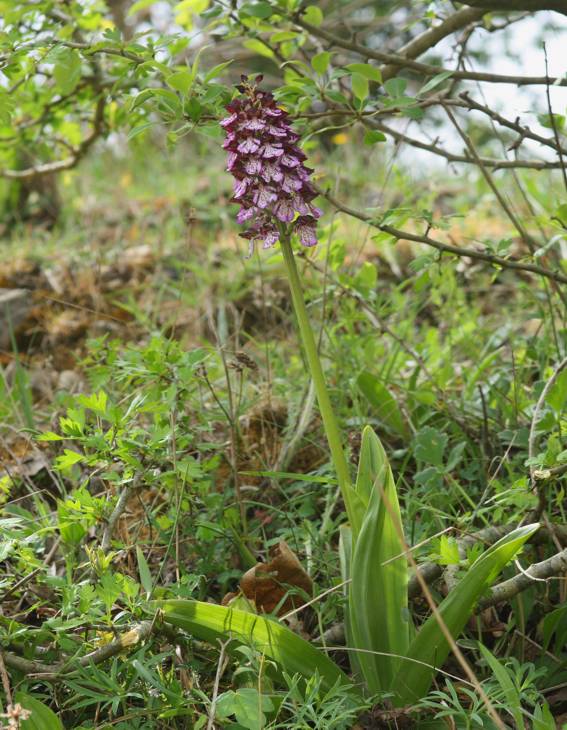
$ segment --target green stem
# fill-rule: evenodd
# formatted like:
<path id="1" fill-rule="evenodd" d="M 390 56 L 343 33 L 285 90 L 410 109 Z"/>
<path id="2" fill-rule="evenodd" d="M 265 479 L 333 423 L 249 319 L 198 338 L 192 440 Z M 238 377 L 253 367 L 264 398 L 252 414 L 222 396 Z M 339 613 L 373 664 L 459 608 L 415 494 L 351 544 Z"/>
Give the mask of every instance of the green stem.
<path id="1" fill-rule="evenodd" d="M 299 331 L 313 380 L 325 431 L 340 488 L 342 493 L 349 520 L 352 522 L 349 493 L 351 488 L 351 483 L 349 469 L 343 448 L 340 434 L 327 390 L 324 375 L 304 299 L 302 287 L 291 244 L 290 235 L 282 233 L 280 238 L 281 248 L 288 275 L 294 308 L 298 324 Z"/>

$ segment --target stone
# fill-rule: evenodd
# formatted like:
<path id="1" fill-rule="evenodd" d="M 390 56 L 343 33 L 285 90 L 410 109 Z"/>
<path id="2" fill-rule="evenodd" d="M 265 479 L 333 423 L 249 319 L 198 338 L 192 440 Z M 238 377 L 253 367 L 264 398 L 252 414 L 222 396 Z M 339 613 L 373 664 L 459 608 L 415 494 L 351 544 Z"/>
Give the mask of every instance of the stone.
<path id="1" fill-rule="evenodd" d="M 18 326 L 24 321 L 30 312 L 33 305 L 32 296 L 30 291 L 26 289 L 10 289 L 0 288 L 0 348 L 5 349 L 9 348 L 11 343 L 10 331 L 17 331 Z"/>

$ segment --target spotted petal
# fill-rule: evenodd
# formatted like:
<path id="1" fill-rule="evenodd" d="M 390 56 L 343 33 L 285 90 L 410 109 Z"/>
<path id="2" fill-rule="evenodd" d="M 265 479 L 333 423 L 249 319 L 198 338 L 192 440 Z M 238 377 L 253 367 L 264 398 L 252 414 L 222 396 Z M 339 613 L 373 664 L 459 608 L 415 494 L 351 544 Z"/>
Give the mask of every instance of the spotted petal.
<path id="1" fill-rule="evenodd" d="M 316 230 L 316 220 L 307 216 L 302 216 L 297 219 L 295 226 L 295 231 L 299 238 L 302 245 L 310 247 L 317 243 Z"/>
<path id="2" fill-rule="evenodd" d="M 291 199 L 287 198 L 279 201 L 274 207 L 274 212 L 276 216 L 280 221 L 285 222 L 291 222 L 295 215 L 295 211 Z"/>
<path id="3" fill-rule="evenodd" d="M 255 139 L 251 137 L 248 137 L 238 144 L 237 150 L 241 153 L 246 154 L 253 153 L 257 151 L 260 146 L 260 141 Z"/>

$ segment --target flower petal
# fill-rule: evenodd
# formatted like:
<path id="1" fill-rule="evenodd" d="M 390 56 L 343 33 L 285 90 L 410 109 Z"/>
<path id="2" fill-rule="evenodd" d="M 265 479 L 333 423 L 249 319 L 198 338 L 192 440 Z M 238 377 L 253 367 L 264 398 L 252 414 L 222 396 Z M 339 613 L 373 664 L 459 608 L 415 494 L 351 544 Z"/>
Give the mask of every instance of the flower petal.
<path id="1" fill-rule="evenodd" d="M 316 222 L 312 217 L 302 216 L 296 220 L 295 230 L 300 240 L 301 244 L 308 247 L 316 245 L 317 241 L 316 232 Z"/>
<path id="2" fill-rule="evenodd" d="M 269 143 L 264 144 L 261 150 L 262 156 L 266 159 L 270 158 L 281 157 L 284 153 L 283 147 L 267 142 Z"/>
<path id="3" fill-rule="evenodd" d="M 219 124 L 224 128 L 229 127 L 233 122 L 237 120 L 238 116 L 236 113 L 232 113 L 230 116 L 222 120 L 221 120 Z"/>
<path id="4" fill-rule="evenodd" d="M 279 220 L 283 222 L 291 222 L 295 215 L 295 211 L 291 199 L 287 198 L 286 199 L 280 200 L 277 203 L 274 207 L 274 213 Z"/>
<path id="5" fill-rule="evenodd" d="M 251 219 L 254 215 L 254 209 L 251 207 L 247 208 L 243 207 L 238 211 L 236 218 L 237 222 L 241 224 Z"/>
<path id="6" fill-rule="evenodd" d="M 251 137 L 248 137 L 238 144 L 237 150 L 242 153 L 253 153 L 259 149 L 260 145 L 260 141 L 255 139 Z"/>
<path id="7" fill-rule="evenodd" d="M 253 197 L 255 205 L 262 209 L 266 208 L 272 202 L 277 199 L 276 193 L 270 188 L 266 186 L 259 186 L 254 192 Z"/>
<path id="8" fill-rule="evenodd" d="M 256 157 L 250 157 L 244 164 L 244 168 L 247 174 L 251 175 L 255 175 L 261 173 L 262 171 L 263 164 L 261 159 Z"/>
<path id="9" fill-rule="evenodd" d="M 236 199 L 243 197 L 248 187 L 249 183 L 249 179 L 244 179 L 239 180 L 237 178 L 234 182 L 234 193 L 233 197 Z"/>

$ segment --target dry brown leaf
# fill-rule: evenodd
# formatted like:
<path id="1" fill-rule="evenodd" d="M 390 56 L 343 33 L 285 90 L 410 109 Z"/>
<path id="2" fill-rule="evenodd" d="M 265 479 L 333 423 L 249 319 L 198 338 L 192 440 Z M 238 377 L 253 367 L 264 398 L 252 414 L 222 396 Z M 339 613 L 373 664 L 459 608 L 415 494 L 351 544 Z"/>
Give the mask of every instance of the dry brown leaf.
<path id="1" fill-rule="evenodd" d="M 240 589 L 245 596 L 254 603 L 259 612 L 272 613 L 277 610 L 278 615 L 282 615 L 305 604 L 304 594 L 312 595 L 313 585 L 311 579 L 303 567 L 295 554 L 283 539 L 274 550 L 270 562 L 266 563 L 259 563 L 244 574 L 240 582 Z"/>

